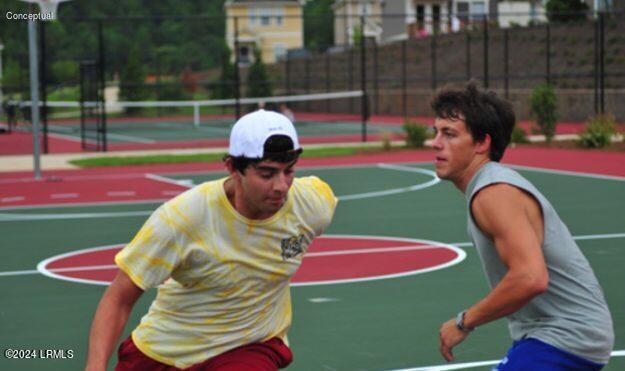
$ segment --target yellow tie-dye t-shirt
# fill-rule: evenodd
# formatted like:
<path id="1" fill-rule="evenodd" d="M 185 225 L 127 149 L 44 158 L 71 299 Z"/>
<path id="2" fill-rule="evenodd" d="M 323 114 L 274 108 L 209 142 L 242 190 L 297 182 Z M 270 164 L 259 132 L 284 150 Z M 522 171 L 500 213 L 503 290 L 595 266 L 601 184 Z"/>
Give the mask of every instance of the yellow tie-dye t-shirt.
<path id="1" fill-rule="evenodd" d="M 315 177 L 295 178 L 283 208 L 270 218 L 263 220 L 250 220 L 237 212 L 227 198 L 223 185 L 226 178 L 202 184 L 167 202 L 154 212 L 132 241 L 115 258 L 116 264 L 143 290 L 158 286 L 157 298 L 132 334 L 133 341 L 143 353 L 160 362 L 182 368 L 199 363 L 236 347 L 277 337 L 284 339 L 291 322 L 290 278 L 295 274 L 308 247 L 313 239 L 324 231 L 331 221 L 337 201 L 331 189 L 326 183 Z"/>

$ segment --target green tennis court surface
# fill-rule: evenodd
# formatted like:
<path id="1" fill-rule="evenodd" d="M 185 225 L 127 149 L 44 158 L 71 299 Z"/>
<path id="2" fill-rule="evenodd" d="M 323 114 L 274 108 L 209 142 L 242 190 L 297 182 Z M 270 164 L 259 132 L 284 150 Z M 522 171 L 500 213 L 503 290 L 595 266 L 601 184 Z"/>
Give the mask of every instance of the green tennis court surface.
<path id="1" fill-rule="evenodd" d="M 363 280 L 359 282 L 292 287 L 294 321 L 289 337 L 296 358 L 290 370 L 393 370 L 446 364 L 438 352 L 438 329 L 440 324 L 485 295 L 488 290 L 475 250 L 467 241 L 465 199 L 450 183 L 434 181 L 429 164 L 330 168 L 299 170 L 298 175 L 316 174 L 330 183 L 341 200 L 333 223 L 325 235 L 425 240 L 453 245 L 466 253 L 466 257 L 444 267 L 392 278 Z M 152 203 L 0 210 L 0 233 L 3 239 L 0 254 L 0 291 L 3 295 L 0 317 L 0 343 L 6 349 L 61 349 L 74 351 L 71 359 L 0 360 L 0 370 L 76 370 L 84 367 L 89 325 L 105 286 L 54 279 L 34 271 L 37 264 L 51 257 L 93 247 L 123 244 L 131 239 L 151 211 L 159 205 Z M 625 370 L 625 291 L 622 286 L 625 281 L 625 249 L 625 181 L 523 170 L 523 174 L 551 200 L 592 265 L 603 287 L 613 315 L 616 334 L 615 355 L 605 370 Z M 480 328 L 455 350 L 456 364 L 465 369 L 472 363 L 502 358 L 510 343 L 504 320 Z M 340 269 L 347 271 L 356 267 L 368 256 L 392 269 L 383 257 L 389 257 L 398 252 L 370 253 L 342 257 Z M 132 329 L 146 311 L 156 292 L 150 291 L 139 301 L 129 322 L 128 330 Z M 176 174 L 175 179 L 188 179 L 196 183 L 221 177 L 223 172 L 197 175 Z M 316 264 L 313 257 L 304 259 L 304 266 Z M 487 364 L 473 369 L 491 369 Z"/>
<path id="2" fill-rule="evenodd" d="M 229 137 L 230 130 L 236 119 L 216 119 L 204 120 L 197 128 L 191 119 L 167 119 L 151 120 L 146 118 L 129 121 L 114 121 L 107 124 L 108 139 L 110 143 L 148 143 L 178 141 L 186 141 L 208 139 L 225 139 Z M 312 121 L 297 121 L 295 125 L 301 137 L 332 137 L 338 135 L 360 135 L 362 130 L 361 122 L 337 121 L 316 122 Z M 78 123 L 72 124 L 58 124 L 50 123 L 49 132 L 78 140 L 80 140 L 80 127 Z M 394 133 L 401 133 L 402 129 L 400 125 L 378 125 L 369 123 L 367 127 L 369 133 L 373 134 L 385 132 Z"/>

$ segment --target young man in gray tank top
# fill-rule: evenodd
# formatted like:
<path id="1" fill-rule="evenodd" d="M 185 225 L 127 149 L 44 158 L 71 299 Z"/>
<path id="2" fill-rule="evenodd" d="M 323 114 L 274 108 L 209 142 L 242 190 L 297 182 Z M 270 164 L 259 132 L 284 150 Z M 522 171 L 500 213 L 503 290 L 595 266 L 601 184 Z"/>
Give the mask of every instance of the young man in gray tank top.
<path id="1" fill-rule="evenodd" d="M 439 92 L 431 102 L 437 117 L 434 126 L 436 134 L 433 144 L 436 154 L 435 166 L 438 177 L 451 181 L 467 198 L 469 235 L 475 245 L 491 290 L 486 296 L 442 325 L 440 329 L 440 352 L 447 361 L 453 361 L 452 349 L 461 342 L 477 327 L 506 316 L 513 343 L 507 355 L 495 370 L 599 370 L 608 362 L 614 341 L 612 319 L 601 288 L 590 266 L 549 201 L 530 183 L 516 172 L 499 164 L 510 139 L 515 122 L 515 116 L 511 105 L 491 92 L 480 92 L 472 82 L 465 89 L 446 89 Z"/>

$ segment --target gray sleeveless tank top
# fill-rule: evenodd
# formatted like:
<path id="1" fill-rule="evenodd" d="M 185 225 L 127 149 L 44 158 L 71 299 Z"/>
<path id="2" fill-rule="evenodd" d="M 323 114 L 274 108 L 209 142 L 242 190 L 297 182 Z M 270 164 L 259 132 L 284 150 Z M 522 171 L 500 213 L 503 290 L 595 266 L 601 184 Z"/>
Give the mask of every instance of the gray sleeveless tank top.
<path id="1" fill-rule="evenodd" d="M 471 201 L 481 189 L 495 183 L 506 183 L 521 189 L 534 197 L 541 205 L 544 222 L 544 239 L 542 247 L 549 275 L 549 284 L 546 292 L 536 297 L 520 310 L 507 317 L 510 332 L 514 341 L 527 337 L 536 338 L 560 349 L 599 363 L 607 363 L 614 343 L 614 336 L 612 319 L 601 288 L 590 266 L 573 239 L 571 234 L 547 199 L 528 181 L 515 171 L 494 162 L 489 162 L 481 168 L 471 181 L 465 192 L 468 200 L 468 233 L 476 247 L 489 283 L 492 289 L 502 279 L 508 269 L 500 260 L 492 240 L 482 233 L 473 219 L 471 212 Z"/>

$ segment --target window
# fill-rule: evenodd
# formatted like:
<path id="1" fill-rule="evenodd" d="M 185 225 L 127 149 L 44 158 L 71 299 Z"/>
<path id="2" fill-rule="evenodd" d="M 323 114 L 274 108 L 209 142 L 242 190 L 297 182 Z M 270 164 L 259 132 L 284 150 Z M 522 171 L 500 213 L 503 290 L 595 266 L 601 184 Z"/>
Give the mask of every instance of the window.
<path id="1" fill-rule="evenodd" d="M 278 26 L 282 26 L 284 21 L 284 9 L 282 8 L 276 8 L 275 11 L 276 16 L 275 14 L 276 25 Z"/>
<path id="2" fill-rule="evenodd" d="M 248 64 L 251 62 L 250 55 L 250 48 L 251 47 L 243 45 L 245 46 L 240 46 L 239 51 L 239 63 L 244 64 Z"/>
<path id="3" fill-rule="evenodd" d="M 265 26 L 269 26 L 271 23 L 271 10 L 266 8 L 264 8 L 260 10 L 260 17 L 261 25 Z"/>
<path id="4" fill-rule="evenodd" d="M 469 10 L 469 3 L 464 1 L 459 1 L 457 4 L 457 16 L 460 21 L 465 24 L 469 22 L 468 21 L 469 17 L 468 18 Z"/>
<path id="5" fill-rule="evenodd" d="M 359 4 L 358 13 L 360 15 L 369 15 L 371 12 L 371 4 L 369 3 L 361 3 Z"/>
<path id="6" fill-rule="evenodd" d="M 441 17 L 441 7 L 438 5 L 433 5 L 432 8 L 432 24 L 433 32 L 438 32 L 440 31 Z"/>
<path id="7" fill-rule="evenodd" d="M 275 61 L 283 59 L 286 55 L 286 48 L 284 44 L 282 43 L 274 43 L 273 45 L 274 53 Z"/>
<path id="8" fill-rule="evenodd" d="M 257 24 L 257 16 L 258 16 L 256 8 L 249 8 L 248 13 L 248 21 L 250 26 L 253 26 Z"/>
<path id="9" fill-rule="evenodd" d="M 417 5 L 416 8 L 417 29 L 417 30 L 421 30 L 425 28 L 425 6 L 423 5 Z"/>
<path id="10" fill-rule="evenodd" d="M 477 2 L 473 2 L 471 5 L 471 19 L 474 21 L 480 21 L 485 19 L 486 12 L 485 3 L 481 1 Z"/>

